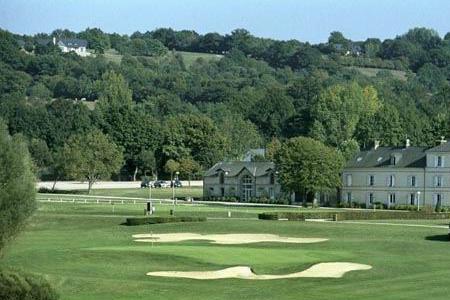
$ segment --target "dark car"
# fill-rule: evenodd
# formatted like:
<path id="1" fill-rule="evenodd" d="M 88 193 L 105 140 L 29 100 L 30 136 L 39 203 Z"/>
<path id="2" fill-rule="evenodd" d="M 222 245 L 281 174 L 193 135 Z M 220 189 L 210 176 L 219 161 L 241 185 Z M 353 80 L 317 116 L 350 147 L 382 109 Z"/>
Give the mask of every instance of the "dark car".
<path id="1" fill-rule="evenodd" d="M 140 186 L 142 188 L 147 188 L 151 185 L 151 181 L 148 179 L 143 179 Z"/>
<path id="2" fill-rule="evenodd" d="M 182 185 L 181 181 L 177 179 L 178 180 L 172 181 L 171 182 L 171 187 L 180 188 L 182 187 Z"/>

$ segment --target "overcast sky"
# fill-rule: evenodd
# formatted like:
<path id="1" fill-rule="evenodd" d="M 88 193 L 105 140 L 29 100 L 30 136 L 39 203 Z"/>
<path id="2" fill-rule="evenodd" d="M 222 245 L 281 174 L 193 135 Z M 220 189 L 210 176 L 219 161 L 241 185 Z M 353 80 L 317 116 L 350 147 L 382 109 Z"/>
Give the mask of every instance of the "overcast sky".
<path id="1" fill-rule="evenodd" d="M 295 39 L 314 43 L 326 41 L 331 31 L 337 30 L 353 40 L 364 40 L 368 37 L 392 38 L 414 27 L 426 27 L 436 29 L 441 36 L 450 31 L 450 0 L 277 0 L 119 0 L 0 0 L 0 27 L 16 33 L 32 34 L 40 32 L 50 32 L 57 28 L 66 28 L 78 32 L 88 27 L 98 27 L 107 32 L 114 32 L 130 34 L 137 30 L 146 31 L 161 27 L 170 27 L 174 29 L 192 29 L 200 33 L 212 32 L 227 33 L 236 28 L 245 28 L 256 36 L 280 39 Z"/>

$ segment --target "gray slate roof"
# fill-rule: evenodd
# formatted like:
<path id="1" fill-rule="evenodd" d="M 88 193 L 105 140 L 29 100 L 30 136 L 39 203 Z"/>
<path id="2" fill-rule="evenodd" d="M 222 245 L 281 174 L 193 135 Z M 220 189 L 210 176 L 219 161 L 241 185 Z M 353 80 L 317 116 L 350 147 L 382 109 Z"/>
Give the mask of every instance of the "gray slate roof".
<path id="1" fill-rule="evenodd" d="M 426 165 L 426 147 L 411 147 L 406 148 L 402 147 L 379 147 L 376 149 L 372 149 L 360 152 L 347 162 L 346 168 L 371 168 L 375 167 L 398 168 L 424 168 Z M 396 165 L 391 164 L 391 156 L 397 156 Z"/>
<path id="2" fill-rule="evenodd" d="M 56 43 L 59 45 L 68 47 L 72 48 L 87 47 L 87 41 L 83 39 L 78 39 L 75 38 L 71 39 L 57 39 Z M 41 45 L 48 45 L 53 43 L 53 40 L 51 39 L 37 39 L 36 42 Z"/>
<path id="3" fill-rule="evenodd" d="M 450 142 L 446 142 L 437 146 L 427 150 L 427 152 L 450 152 Z"/>
<path id="4" fill-rule="evenodd" d="M 205 177 L 216 176 L 221 170 L 228 172 L 228 176 L 235 176 L 239 174 L 243 169 L 247 169 L 252 175 L 256 177 L 266 175 L 270 170 L 274 170 L 275 166 L 273 162 L 254 162 L 234 161 L 229 162 L 220 162 L 215 165 L 207 171 L 206 170 Z"/>
<path id="5" fill-rule="evenodd" d="M 82 39 L 62 39 L 57 41 L 58 45 L 62 45 L 70 48 L 74 48 L 87 47 L 87 41 Z"/>

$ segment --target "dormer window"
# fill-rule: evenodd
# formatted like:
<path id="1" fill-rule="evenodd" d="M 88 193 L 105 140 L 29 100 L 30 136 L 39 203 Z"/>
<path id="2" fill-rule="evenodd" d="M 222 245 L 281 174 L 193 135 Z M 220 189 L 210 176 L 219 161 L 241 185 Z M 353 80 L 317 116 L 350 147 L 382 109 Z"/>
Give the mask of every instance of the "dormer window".
<path id="1" fill-rule="evenodd" d="M 221 173 L 220 171 L 219 178 L 219 182 L 220 184 L 224 184 L 224 177 L 225 175 L 223 171 Z"/>
<path id="2" fill-rule="evenodd" d="M 270 173 L 270 183 L 271 185 L 275 184 L 275 175 L 272 171 L 272 173 Z"/>
<path id="3" fill-rule="evenodd" d="M 390 161 L 391 165 L 397 165 L 399 162 L 402 156 L 400 153 L 396 153 L 391 155 L 391 159 Z"/>

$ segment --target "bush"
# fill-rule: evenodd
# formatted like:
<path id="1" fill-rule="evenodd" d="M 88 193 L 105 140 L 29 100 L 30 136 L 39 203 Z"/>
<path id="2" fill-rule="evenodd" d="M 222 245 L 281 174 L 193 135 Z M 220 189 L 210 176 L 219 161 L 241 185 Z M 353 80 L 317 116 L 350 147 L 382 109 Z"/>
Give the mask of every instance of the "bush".
<path id="1" fill-rule="evenodd" d="M 45 187 L 42 187 L 38 189 L 38 193 L 42 193 L 57 194 L 87 194 L 87 191 L 83 190 L 56 190 L 58 189 L 53 190 Z"/>
<path id="2" fill-rule="evenodd" d="M 283 212 L 263 213 L 258 215 L 258 218 L 264 220 L 274 220 L 283 219 L 294 220 L 317 219 L 334 219 L 336 216 L 338 220 L 372 220 L 395 219 L 450 219 L 450 213 L 446 212 L 435 213 L 411 211 L 342 211 L 340 212 Z"/>
<path id="3" fill-rule="evenodd" d="M 55 300 L 59 298 L 56 292 L 52 288 L 49 283 L 40 277 L 31 275 L 25 275 L 13 272 L 5 271 L 0 271 L 0 299 L 5 300 L 16 300 L 20 299 L 35 300 Z"/>
<path id="4" fill-rule="evenodd" d="M 166 216 L 164 217 L 137 217 L 127 218 L 126 221 L 126 225 L 131 226 L 149 224 L 171 223 L 178 222 L 202 222 L 206 221 L 206 217 L 190 217 L 188 216 L 182 217 Z"/>

